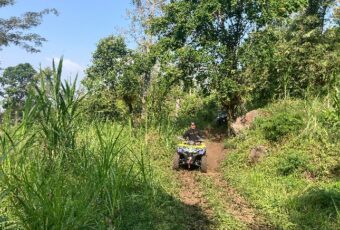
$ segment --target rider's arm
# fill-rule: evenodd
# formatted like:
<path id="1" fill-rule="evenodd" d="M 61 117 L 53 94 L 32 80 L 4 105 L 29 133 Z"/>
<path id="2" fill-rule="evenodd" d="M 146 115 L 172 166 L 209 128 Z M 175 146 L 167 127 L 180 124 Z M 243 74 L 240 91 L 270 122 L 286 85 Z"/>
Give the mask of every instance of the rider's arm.
<path id="1" fill-rule="evenodd" d="M 201 129 L 200 131 L 199 129 L 198 134 L 201 139 L 204 139 L 205 137 L 205 135 L 203 131 Z"/>
<path id="2" fill-rule="evenodd" d="M 189 138 L 189 130 L 187 130 L 183 135 L 184 140 L 185 139 Z"/>

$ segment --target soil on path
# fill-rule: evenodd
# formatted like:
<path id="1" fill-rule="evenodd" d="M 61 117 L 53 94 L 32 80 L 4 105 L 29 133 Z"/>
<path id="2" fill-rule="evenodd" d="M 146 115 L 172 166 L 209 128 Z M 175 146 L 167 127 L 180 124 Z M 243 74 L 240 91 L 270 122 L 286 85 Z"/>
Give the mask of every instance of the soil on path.
<path id="1" fill-rule="evenodd" d="M 192 171 L 188 171 L 184 170 L 179 172 L 178 177 L 181 184 L 181 191 L 179 195 L 182 202 L 185 204 L 188 221 L 187 229 L 194 230 L 204 230 L 213 229 L 213 220 L 214 218 L 212 210 L 211 210 L 207 201 L 204 197 L 204 194 L 200 191 L 199 186 L 196 181 L 194 175 L 194 174 L 198 172 Z"/>
<path id="2" fill-rule="evenodd" d="M 190 207 L 195 207 L 191 210 L 191 214 L 198 217 L 196 224 L 188 229 L 214 229 L 214 225 L 213 221 L 215 218 L 212 210 L 204 196 L 204 190 L 201 190 L 196 178 L 199 176 L 207 176 L 211 178 L 215 187 L 218 189 L 225 211 L 234 216 L 234 218 L 245 224 L 250 229 L 274 229 L 266 223 L 265 219 L 258 214 L 257 210 L 252 207 L 236 190 L 230 187 L 220 171 L 220 164 L 226 156 L 227 152 L 224 148 L 223 143 L 217 142 L 208 142 L 207 147 L 208 173 L 202 174 L 197 171 L 181 170 L 178 174 L 178 178 L 181 184 L 181 189 L 180 198 L 182 202 Z M 195 210 L 202 212 L 211 220 L 203 219 L 196 215 Z"/>

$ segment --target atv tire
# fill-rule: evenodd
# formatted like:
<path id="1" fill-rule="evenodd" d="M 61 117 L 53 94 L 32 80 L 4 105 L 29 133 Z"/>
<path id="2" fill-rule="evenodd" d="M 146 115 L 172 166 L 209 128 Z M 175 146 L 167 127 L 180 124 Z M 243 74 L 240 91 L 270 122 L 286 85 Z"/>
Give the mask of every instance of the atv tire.
<path id="1" fill-rule="evenodd" d="M 207 173 L 208 169 L 208 165 L 207 156 L 205 155 L 203 156 L 202 156 L 201 160 L 201 164 L 200 171 L 204 173 Z"/>
<path id="2" fill-rule="evenodd" d="M 180 158 L 179 154 L 176 153 L 173 159 L 173 167 L 172 165 L 173 170 L 177 170 L 178 172 L 179 168 L 179 162 Z"/>

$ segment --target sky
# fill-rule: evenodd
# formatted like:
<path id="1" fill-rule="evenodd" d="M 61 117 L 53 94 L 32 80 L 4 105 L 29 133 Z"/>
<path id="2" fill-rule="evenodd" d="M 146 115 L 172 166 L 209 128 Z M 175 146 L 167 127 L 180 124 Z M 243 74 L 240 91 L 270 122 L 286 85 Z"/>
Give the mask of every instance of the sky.
<path id="1" fill-rule="evenodd" d="M 45 16 L 41 25 L 29 31 L 37 33 L 48 40 L 42 45 L 40 53 L 27 53 L 24 49 L 14 46 L 4 47 L 0 52 L 0 67 L 3 69 L 9 66 L 14 66 L 21 63 L 30 63 L 37 70 L 41 67 L 51 66 L 53 59 L 58 61 L 62 55 L 64 59 L 63 66 L 63 77 L 67 80 L 73 80 L 78 73 L 78 79 L 83 78 L 85 69 L 90 65 L 92 53 L 93 53 L 99 40 L 112 34 L 116 34 L 123 29 L 127 27 L 129 23 L 126 16 L 126 10 L 131 7 L 131 0 L 98 0 L 94 1 L 86 0 L 16 0 L 15 5 L 0 8 L 0 18 L 7 18 L 13 16 L 19 16 L 28 11 L 40 11 L 46 8 L 54 8 L 58 10 L 60 16 L 50 15 Z"/>

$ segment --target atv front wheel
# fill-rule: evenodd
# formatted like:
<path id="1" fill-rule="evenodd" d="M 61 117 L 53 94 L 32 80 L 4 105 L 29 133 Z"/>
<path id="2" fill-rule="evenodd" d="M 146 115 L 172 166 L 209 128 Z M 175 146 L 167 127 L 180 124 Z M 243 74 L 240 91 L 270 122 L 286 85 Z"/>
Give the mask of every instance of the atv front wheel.
<path id="1" fill-rule="evenodd" d="M 206 173 L 207 171 L 208 166 L 207 157 L 205 154 L 203 157 L 202 155 L 201 162 L 201 166 L 200 168 L 201 172 Z"/>
<path id="2" fill-rule="evenodd" d="M 172 165 L 173 170 L 179 170 L 179 162 L 180 158 L 179 154 L 176 153 L 173 159 L 173 167 Z"/>

